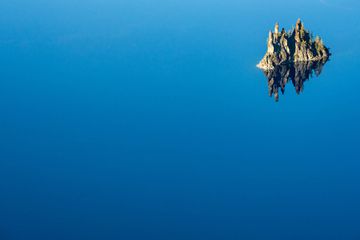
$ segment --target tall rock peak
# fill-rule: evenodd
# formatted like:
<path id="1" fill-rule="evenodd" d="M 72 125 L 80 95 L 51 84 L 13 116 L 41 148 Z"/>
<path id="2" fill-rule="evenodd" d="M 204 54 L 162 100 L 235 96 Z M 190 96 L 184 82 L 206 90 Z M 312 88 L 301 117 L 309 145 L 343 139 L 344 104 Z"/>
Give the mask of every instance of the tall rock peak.
<path id="1" fill-rule="evenodd" d="M 275 24 L 274 33 L 277 34 L 279 33 L 279 24 L 277 23 Z"/>

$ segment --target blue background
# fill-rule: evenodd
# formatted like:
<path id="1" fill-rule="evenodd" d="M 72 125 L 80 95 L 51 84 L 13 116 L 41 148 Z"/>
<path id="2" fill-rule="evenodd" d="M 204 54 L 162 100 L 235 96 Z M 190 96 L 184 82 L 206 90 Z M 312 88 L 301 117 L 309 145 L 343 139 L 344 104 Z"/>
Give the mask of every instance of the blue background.
<path id="1" fill-rule="evenodd" d="M 6 0 L 0 2 L 0 240 L 45 239 L 145 239 L 149 240 L 210 239 L 360 239 L 360 198 L 359 107 L 360 3 L 354 0 L 289 1 L 233 0 L 165 0 L 99 1 L 72 0 L 34 1 Z M 298 96 L 290 82 L 277 104 L 268 94 L 267 79 L 255 66 L 266 51 L 266 37 L 277 21 L 287 29 L 294 25 L 298 17 L 302 18 L 306 27 L 323 38 L 333 55 L 320 76 L 305 83 L 303 92 Z"/>

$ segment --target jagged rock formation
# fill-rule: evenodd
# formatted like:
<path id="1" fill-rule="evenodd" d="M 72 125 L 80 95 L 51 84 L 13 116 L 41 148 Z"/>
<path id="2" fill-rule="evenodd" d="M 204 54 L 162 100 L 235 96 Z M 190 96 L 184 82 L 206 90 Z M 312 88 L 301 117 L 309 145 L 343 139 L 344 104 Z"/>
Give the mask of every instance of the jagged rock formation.
<path id="1" fill-rule="evenodd" d="M 270 31 L 267 44 L 267 52 L 263 58 L 257 66 L 262 69 L 273 69 L 279 65 L 292 63 L 296 62 L 319 61 L 324 59 L 328 59 L 330 55 L 329 49 L 324 45 L 320 37 L 316 37 L 313 41 L 312 35 L 305 29 L 303 24 L 300 19 L 298 19 L 295 28 L 289 32 L 285 32 L 284 27 L 279 33 L 279 26 L 277 22 L 275 26 L 274 32 Z"/>
<path id="2" fill-rule="evenodd" d="M 297 94 L 303 91 L 304 87 L 304 82 L 308 80 L 313 74 L 314 72 L 317 77 L 321 74 L 323 67 L 327 61 L 327 59 L 323 59 L 319 61 L 297 62 L 289 64 L 284 64 L 275 66 L 275 68 L 263 70 L 264 73 L 268 80 L 268 84 L 269 96 L 273 96 L 277 102 L 279 99 L 279 90 L 283 95 L 285 91 L 285 87 L 287 83 L 292 82 Z"/>

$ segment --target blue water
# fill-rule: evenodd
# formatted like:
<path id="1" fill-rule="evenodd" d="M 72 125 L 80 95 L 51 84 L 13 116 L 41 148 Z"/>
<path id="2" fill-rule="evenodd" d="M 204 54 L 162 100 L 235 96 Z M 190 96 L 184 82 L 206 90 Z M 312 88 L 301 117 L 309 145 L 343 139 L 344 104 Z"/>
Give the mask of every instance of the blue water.
<path id="1" fill-rule="evenodd" d="M 64 0 L 44 1 L 2 0 L 0 7 L 0 240 L 39 240 L 120 239 L 125 240 L 234 239 L 360 239 L 360 134 L 360 83 L 358 73 L 360 65 L 360 2 L 355 0 L 306 0 L 298 2 L 283 0 L 262 1 L 206 0 L 119 0 Z M 255 66 L 266 51 L 266 37 L 276 21 L 289 30 L 299 16 L 306 27 L 323 38 L 333 54 L 320 75 L 305 82 L 303 91 L 298 95 L 290 82 L 284 93 L 277 103 L 268 94 L 267 78 Z"/>

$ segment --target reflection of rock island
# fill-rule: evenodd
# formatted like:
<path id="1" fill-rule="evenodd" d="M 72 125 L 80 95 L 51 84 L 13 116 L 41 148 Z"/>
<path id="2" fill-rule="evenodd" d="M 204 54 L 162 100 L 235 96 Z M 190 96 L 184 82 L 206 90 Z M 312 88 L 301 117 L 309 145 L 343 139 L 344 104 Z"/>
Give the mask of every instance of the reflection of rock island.
<path id="1" fill-rule="evenodd" d="M 285 85 L 291 81 L 295 89 L 297 94 L 303 91 L 303 86 L 305 81 L 306 81 L 311 77 L 314 72 L 317 77 L 321 74 L 323 67 L 327 61 L 327 58 L 320 61 L 303 62 L 299 62 L 283 65 L 279 65 L 272 69 L 263 70 L 264 73 L 268 80 L 269 96 L 273 96 L 277 102 L 279 98 L 279 91 L 281 91 L 283 95 L 285 91 Z"/>

